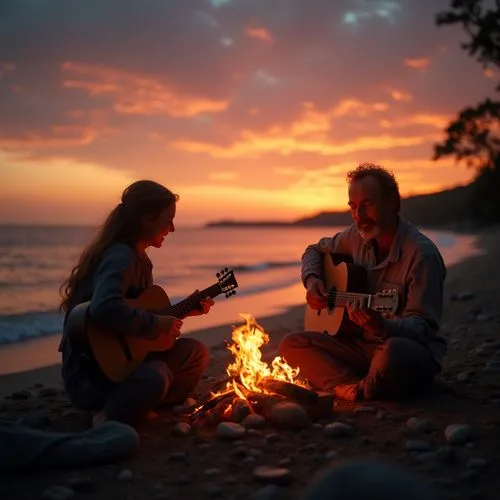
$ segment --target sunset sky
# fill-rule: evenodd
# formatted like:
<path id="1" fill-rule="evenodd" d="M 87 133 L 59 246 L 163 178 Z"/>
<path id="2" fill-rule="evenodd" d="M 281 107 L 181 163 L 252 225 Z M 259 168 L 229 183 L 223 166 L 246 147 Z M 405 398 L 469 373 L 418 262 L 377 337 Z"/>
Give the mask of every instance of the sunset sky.
<path id="1" fill-rule="evenodd" d="M 435 14 L 448 6 L 449 0 L 4 0 L 0 6 L 0 223 L 95 224 L 117 203 L 124 186 L 140 178 L 152 178 L 180 194 L 177 224 L 194 225 L 221 218 L 289 220 L 323 210 L 347 208 L 345 172 L 365 160 L 381 164 L 395 171 L 403 194 L 429 192 L 467 182 L 474 173 L 450 159 L 432 162 L 433 145 L 443 137 L 443 130 L 460 109 L 492 94 L 498 76 L 484 69 L 459 48 L 466 36 L 459 27 L 436 27 Z"/>

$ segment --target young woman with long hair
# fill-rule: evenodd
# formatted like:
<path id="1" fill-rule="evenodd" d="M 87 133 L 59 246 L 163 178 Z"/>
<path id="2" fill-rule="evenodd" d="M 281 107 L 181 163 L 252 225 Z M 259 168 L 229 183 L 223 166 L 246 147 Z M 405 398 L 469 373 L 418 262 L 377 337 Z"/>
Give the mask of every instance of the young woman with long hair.
<path id="1" fill-rule="evenodd" d="M 129 306 L 126 300 L 136 298 L 153 283 L 152 264 L 145 251 L 150 246 L 159 248 L 167 235 L 175 231 L 174 221 L 178 196 L 160 184 L 147 180 L 140 180 L 127 187 L 122 194 L 121 201 L 110 213 L 94 239 L 84 250 L 78 262 L 61 288 L 61 310 L 65 312 L 64 330 L 59 349 L 62 354 L 62 374 L 67 394 L 75 405 L 84 410 L 97 412 L 94 416 L 94 425 L 107 420 L 116 420 L 133 425 L 160 404 L 182 404 L 197 385 L 209 362 L 209 353 L 205 345 L 192 338 L 179 338 L 182 320 L 172 316 L 160 315 Z M 106 377 L 94 359 L 74 342 L 66 329 L 68 316 L 76 305 L 89 301 L 88 314 L 94 324 L 108 331 L 151 339 L 163 335 L 170 349 L 147 357 L 137 370 L 122 382 L 114 382 Z M 208 296 L 201 301 L 200 310 L 193 311 L 187 315 L 207 314 L 214 301 Z"/>

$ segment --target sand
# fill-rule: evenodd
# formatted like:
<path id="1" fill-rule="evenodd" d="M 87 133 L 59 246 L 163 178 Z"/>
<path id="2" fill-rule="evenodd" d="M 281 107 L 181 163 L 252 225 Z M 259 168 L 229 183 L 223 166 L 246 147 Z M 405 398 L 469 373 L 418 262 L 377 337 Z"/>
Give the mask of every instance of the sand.
<path id="1" fill-rule="evenodd" d="M 313 476 L 340 458 L 378 458 L 405 466 L 432 484 L 447 499 L 496 498 L 500 487 L 500 478 L 492 472 L 497 468 L 500 448 L 500 370 L 492 370 L 491 359 L 500 357 L 500 272 L 497 262 L 500 251 L 500 228 L 479 232 L 479 241 L 484 253 L 449 268 L 442 330 L 450 343 L 443 370 L 433 391 L 418 400 L 401 403 L 373 402 L 357 405 L 337 404 L 333 416 L 299 432 L 277 429 L 270 425 L 237 443 L 219 441 L 211 429 L 194 429 L 192 436 L 178 437 L 172 435 L 172 422 L 162 416 L 141 428 L 141 449 L 139 455 L 122 463 L 80 471 L 95 488 L 92 498 L 180 498 L 182 494 L 190 498 L 226 497 L 231 498 L 251 498 L 251 493 L 263 487 L 252 478 L 256 466 L 281 464 L 290 469 L 293 480 L 289 486 L 279 488 L 284 498 L 301 498 Z M 14 420 L 35 410 L 45 412 L 50 422 L 44 427 L 48 430 L 83 430 L 88 423 L 88 414 L 74 410 L 60 390 L 50 397 L 41 397 L 35 384 L 60 389 L 59 365 L 0 377 L 0 398 L 16 391 L 29 389 L 28 398 L 20 401 L 5 399 L 0 404 L 0 417 Z M 230 338 L 231 324 L 189 334 L 206 342 L 212 349 L 212 363 L 199 389 L 201 395 L 206 394 L 212 383 L 224 377 L 224 369 L 232 359 L 224 344 Z M 26 478 L 8 478 L 2 489 L 2 498 L 28 499 L 40 497 L 47 487 L 65 483 L 74 471 L 55 471 L 49 473 L 33 474 Z M 303 319 L 303 306 L 290 308 L 286 313 L 257 319 L 271 335 L 271 343 L 264 349 L 267 355 L 272 356 L 281 337 L 287 332 L 300 329 Z M 444 430 L 449 424 L 469 424 L 474 436 L 469 443 L 448 448 Z M 341 421 L 353 427 L 353 435 L 343 439 L 325 438 L 323 427 L 331 421 Z M 406 423 L 412 417 L 430 420 L 434 425 L 427 431 L 412 430 Z M 424 441 L 429 447 L 429 453 L 417 453 L 405 450 L 408 440 Z M 117 478 L 124 469 L 130 470 L 133 479 L 126 483 Z M 189 460 L 180 462 L 173 460 L 173 452 L 185 453 Z M 273 440 L 265 437 L 277 433 Z"/>

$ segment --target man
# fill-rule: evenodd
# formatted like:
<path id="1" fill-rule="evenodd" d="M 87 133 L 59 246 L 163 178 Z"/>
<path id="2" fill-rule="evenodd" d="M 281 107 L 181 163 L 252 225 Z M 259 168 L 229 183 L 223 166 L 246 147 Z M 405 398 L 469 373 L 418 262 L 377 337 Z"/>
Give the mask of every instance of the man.
<path id="1" fill-rule="evenodd" d="M 431 383 L 434 377 L 441 369 L 442 360 L 446 351 L 446 341 L 438 334 L 442 311 L 443 291 L 446 269 L 441 255 L 436 246 L 414 226 L 399 216 L 401 201 L 398 184 L 393 175 L 382 167 L 372 164 L 363 164 L 347 174 L 349 204 L 354 224 L 334 236 L 323 238 L 316 244 L 308 246 L 302 257 L 302 281 L 307 290 L 306 301 L 314 309 L 323 309 L 327 304 L 323 279 L 322 263 L 324 254 L 329 252 L 347 255 L 354 263 L 368 269 L 368 293 L 375 293 L 384 289 L 396 289 L 399 294 L 399 306 L 395 316 L 389 319 L 358 301 L 351 301 L 347 307 L 349 318 L 363 329 L 361 336 L 341 331 L 334 336 L 318 332 L 305 332 L 289 334 L 280 342 L 279 351 L 289 364 L 300 367 L 300 372 L 316 390 L 333 392 L 336 397 L 347 400 L 396 399 L 406 396 Z"/>

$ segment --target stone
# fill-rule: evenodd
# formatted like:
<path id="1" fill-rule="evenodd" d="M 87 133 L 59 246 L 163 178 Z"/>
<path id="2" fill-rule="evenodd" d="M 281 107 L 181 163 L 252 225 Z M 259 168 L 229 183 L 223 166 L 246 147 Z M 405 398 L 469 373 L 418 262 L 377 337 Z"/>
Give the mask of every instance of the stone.
<path id="1" fill-rule="evenodd" d="M 221 485 L 215 484 L 211 484 L 207 486 L 206 491 L 208 497 L 212 498 L 216 498 L 222 496 L 224 492 L 224 490 Z"/>
<path id="2" fill-rule="evenodd" d="M 479 469 L 487 467 L 488 463 L 485 459 L 477 458 L 473 458 L 469 459 L 466 465 L 467 468 L 472 469 Z"/>
<path id="3" fill-rule="evenodd" d="M 257 414 L 250 414 L 243 419 L 241 423 L 244 427 L 248 429 L 253 428 L 260 428 L 264 427 L 266 423 L 266 419 L 262 416 Z"/>
<path id="4" fill-rule="evenodd" d="M 174 451 L 169 454 L 169 459 L 173 461 L 179 461 L 190 462 L 186 453 L 182 451 Z"/>
<path id="5" fill-rule="evenodd" d="M 328 461 L 333 461 L 338 460 L 339 456 L 339 453 L 335 450 L 331 450 L 326 453 L 325 458 Z"/>
<path id="6" fill-rule="evenodd" d="M 133 475 L 131 471 L 128 469 L 123 469 L 118 476 L 118 479 L 121 481 L 130 481 L 133 479 Z"/>
<path id="7" fill-rule="evenodd" d="M 282 401 L 275 404 L 272 408 L 270 414 L 270 420 L 278 426 L 288 429 L 296 430 L 305 428 L 309 422 L 309 417 L 305 410 L 298 404 L 286 401 Z"/>
<path id="8" fill-rule="evenodd" d="M 218 425 L 216 433 L 218 437 L 225 440 L 237 440 L 244 436 L 246 432 L 246 430 L 243 426 L 238 423 L 232 422 L 222 422 Z"/>
<path id="9" fill-rule="evenodd" d="M 305 493 L 300 498 L 304 500 L 367 500 L 374 498 L 388 500 L 438 500 L 441 496 L 430 486 L 425 484 L 420 477 L 407 469 L 399 466 L 385 463 L 375 459 L 365 460 L 355 459 L 334 464 L 323 471 L 311 481 Z"/>
<path id="10" fill-rule="evenodd" d="M 251 411 L 248 405 L 245 401 L 241 399 L 237 399 L 232 405 L 231 416 L 233 421 L 238 423 L 251 414 Z"/>
<path id="11" fill-rule="evenodd" d="M 468 381 L 470 378 L 470 374 L 467 372 L 462 372 L 457 375 L 457 381 L 461 383 Z"/>
<path id="12" fill-rule="evenodd" d="M 279 434 L 275 433 L 270 433 L 265 436 L 265 438 L 269 443 L 273 443 L 277 442 L 281 440 L 281 436 Z"/>
<path id="13" fill-rule="evenodd" d="M 446 427 L 445 432 L 445 437 L 448 443 L 453 445 L 458 444 L 464 444 L 472 439 L 472 429 L 470 425 L 462 424 L 451 424 Z"/>
<path id="14" fill-rule="evenodd" d="M 378 410 L 376 408 L 371 406 L 367 406 L 361 405 L 355 409 L 355 412 L 364 413 L 374 413 Z"/>
<path id="15" fill-rule="evenodd" d="M 405 423 L 409 428 L 417 432 L 431 432 L 434 428 L 434 423 L 429 419 L 420 419 L 416 417 L 412 417 Z"/>
<path id="16" fill-rule="evenodd" d="M 56 485 L 48 488 L 43 492 L 42 496 L 42 500 L 69 500 L 75 498 L 75 492 L 70 488 L 66 486 L 60 485 Z"/>
<path id="17" fill-rule="evenodd" d="M 453 447 L 449 446 L 444 446 L 437 449 L 436 452 L 438 458 L 440 462 L 446 465 L 450 465 L 456 463 L 458 459 L 457 452 Z"/>
<path id="18" fill-rule="evenodd" d="M 349 436 L 353 434 L 354 430 L 351 426 L 340 422 L 335 422 L 327 424 L 324 428 L 324 435 L 331 437 L 342 437 Z"/>
<path id="19" fill-rule="evenodd" d="M 9 399 L 11 399 L 15 401 L 26 400 L 32 398 L 32 396 L 31 392 L 26 390 L 21 390 L 23 391 L 17 391 L 13 393 L 9 396 Z"/>
<path id="20" fill-rule="evenodd" d="M 220 469 L 216 468 L 212 468 L 205 470 L 204 474 L 207 476 L 211 477 L 213 476 L 220 475 L 222 471 Z"/>
<path id="21" fill-rule="evenodd" d="M 67 479 L 66 484 L 68 487 L 75 491 L 85 493 L 90 493 L 96 491 L 96 486 L 90 477 L 89 477 L 77 473 L 73 474 Z"/>
<path id="22" fill-rule="evenodd" d="M 266 466 L 260 466 L 254 469 L 253 474 L 254 479 L 260 482 L 264 482 L 269 483 L 280 485 L 285 485 L 290 483 L 294 480 L 290 470 L 286 468 Z"/>
<path id="23" fill-rule="evenodd" d="M 255 491 L 250 495 L 248 500 L 280 500 L 283 498 L 283 494 L 282 490 L 279 486 L 270 484 L 259 489 Z"/>
<path id="24" fill-rule="evenodd" d="M 38 396 L 39 398 L 43 398 L 54 397 L 58 395 L 60 391 L 54 388 L 44 388 L 39 391 Z"/>
<path id="25" fill-rule="evenodd" d="M 404 445 L 404 449 L 408 451 L 413 451 L 420 452 L 427 451 L 430 449 L 430 445 L 428 442 L 419 440 L 407 440 Z"/>
<path id="26" fill-rule="evenodd" d="M 180 436 L 182 437 L 187 436 L 191 434 L 192 430 L 191 425 L 186 422 L 179 422 L 174 425 L 172 429 L 172 434 L 176 436 Z"/>
<path id="27" fill-rule="evenodd" d="M 464 292 L 457 293 L 453 293 L 449 298 L 453 301 L 467 301 L 471 300 L 475 298 L 475 294 L 472 292 L 468 291 L 464 291 Z"/>

